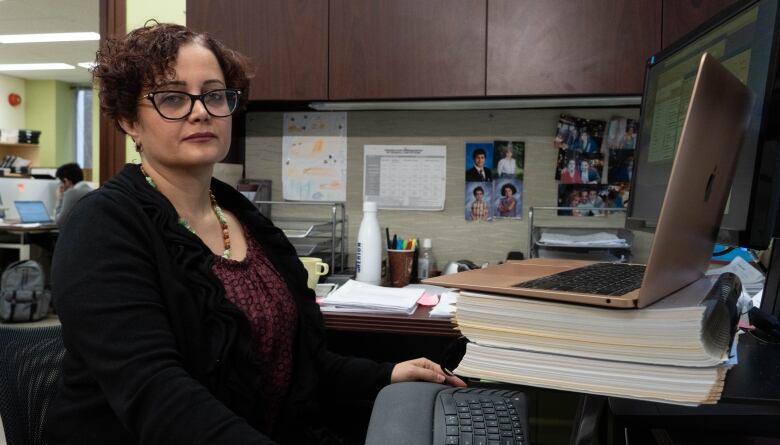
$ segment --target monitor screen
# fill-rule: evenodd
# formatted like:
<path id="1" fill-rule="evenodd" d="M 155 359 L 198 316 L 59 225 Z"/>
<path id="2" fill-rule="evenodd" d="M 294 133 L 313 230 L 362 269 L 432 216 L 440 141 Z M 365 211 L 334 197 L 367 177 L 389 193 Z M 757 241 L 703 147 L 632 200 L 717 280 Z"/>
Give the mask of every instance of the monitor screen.
<path id="1" fill-rule="evenodd" d="M 15 201 L 14 203 L 22 223 L 48 223 L 52 221 L 45 205 L 42 201 Z"/>
<path id="2" fill-rule="evenodd" d="M 730 10 L 648 61 L 640 119 L 638 142 L 634 158 L 631 198 L 627 218 L 627 228 L 654 230 L 658 219 L 691 94 L 698 64 L 703 52 L 710 53 L 750 87 L 755 96 L 750 125 L 743 141 L 733 184 L 721 226 L 733 243 L 749 247 L 764 248 L 769 241 L 773 227 L 763 227 L 774 221 L 774 213 L 767 210 L 766 206 L 774 206 L 768 194 L 759 192 L 762 179 L 756 168 L 761 162 L 765 133 L 776 60 L 778 0 L 760 0 Z"/>
<path id="3" fill-rule="evenodd" d="M 21 178 L 0 177 L 0 198 L 4 212 L 4 218 L 6 222 L 11 222 L 20 220 L 14 201 L 42 201 L 47 209 L 51 210 L 55 209 L 57 188 L 60 182 L 57 180 L 52 180 Z"/>

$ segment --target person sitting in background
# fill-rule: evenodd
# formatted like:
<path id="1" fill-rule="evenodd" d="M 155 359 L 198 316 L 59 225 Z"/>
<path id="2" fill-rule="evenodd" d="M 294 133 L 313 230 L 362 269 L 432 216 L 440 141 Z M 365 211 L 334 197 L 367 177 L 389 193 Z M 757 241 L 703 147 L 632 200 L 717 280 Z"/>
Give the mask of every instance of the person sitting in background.
<path id="1" fill-rule="evenodd" d="M 61 166 L 55 171 L 55 177 L 61 181 L 57 190 L 57 202 L 55 208 L 55 222 L 59 227 L 63 227 L 67 221 L 76 203 L 84 196 L 92 190 L 88 183 L 83 180 L 83 172 L 80 166 L 76 163 L 69 163 Z"/>
<path id="2" fill-rule="evenodd" d="M 307 281 L 307 273 L 288 238 L 234 187 L 212 178 L 215 164 L 226 157 L 231 143 L 232 115 L 244 107 L 249 96 L 249 59 L 209 36 L 179 25 L 154 23 L 107 42 L 99 51 L 93 73 L 100 86 L 100 109 L 133 139 L 142 164 L 127 164 L 119 173 L 76 205 L 54 251 L 53 296 L 61 324 L 65 350 L 60 387 L 47 411 L 44 431 L 47 444 L 297 444 L 342 443 L 343 434 L 326 421 L 328 413 L 355 422 L 352 413 L 338 411 L 333 404 L 371 399 L 388 383 L 423 380 L 465 387 L 465 383 L 424 357 L 395 364 L 337 355 L 326 348 L 324 320 Z M 363 444 L 364 438 L 348 437 Z"/>

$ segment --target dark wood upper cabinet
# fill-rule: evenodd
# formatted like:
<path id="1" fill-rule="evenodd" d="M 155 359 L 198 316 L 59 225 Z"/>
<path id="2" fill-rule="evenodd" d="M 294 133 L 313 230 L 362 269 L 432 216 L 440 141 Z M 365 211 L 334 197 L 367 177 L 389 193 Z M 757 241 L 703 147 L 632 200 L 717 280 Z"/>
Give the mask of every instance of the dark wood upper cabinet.
<path id="1" fill-rule="evenodd" d="M 351 0 L 330 0 L 330 38 L 329 99 L 370 99 L 483 96 L 485 92 L 486 0 L 403 0 L 381 1 Z"/>
<path id="2" fill-rule="evenodd" d="M 661 50 L 661 0 L 543 0 L 489 0 L 488 9 L 487 96 L 564 95 L 621 95 L 642 93 L 646 58 Z"/>
<path id="3" fill-rule="evenodd" d="M 327 99 L 328 34 L 328 0 L 187 0 L 187 25 L 197 31 L 207 31 L 232 48 L 250 56 L 254 64 L 255 76 L 251 84 L 250 100 L 315 100 Z"/>
<path id="4" fill-rule="evenodd" d="M 727 7 L 737 2 L 739 0 L 663 0 L 663 48 L 666 48 L 677 40 L 703 23 Z"/>

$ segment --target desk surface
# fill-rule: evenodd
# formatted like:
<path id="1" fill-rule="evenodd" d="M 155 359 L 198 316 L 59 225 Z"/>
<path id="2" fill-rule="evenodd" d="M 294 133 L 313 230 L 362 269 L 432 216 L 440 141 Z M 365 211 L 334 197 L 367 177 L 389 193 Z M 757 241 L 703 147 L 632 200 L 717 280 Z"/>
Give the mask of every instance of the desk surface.
<path id="1" fill-rule="evenodd" d="M 8 232 L 23 233 L 48 232 L 59 229 L 55 223 L 39 224 L 34 226 L 26 225 L 22 225 L 14 223 L 0 223 L 0 230 Z"/>
<path id="2" fill-rule="evenodd" d="M 739 403 L 772 404 L 780 404 L 780 344 L 769 344 L 758 339 L 748 332 L 740 337 L 738 344 L 738 365 L 728 371 L 721 400 L 725 402 Z"/>

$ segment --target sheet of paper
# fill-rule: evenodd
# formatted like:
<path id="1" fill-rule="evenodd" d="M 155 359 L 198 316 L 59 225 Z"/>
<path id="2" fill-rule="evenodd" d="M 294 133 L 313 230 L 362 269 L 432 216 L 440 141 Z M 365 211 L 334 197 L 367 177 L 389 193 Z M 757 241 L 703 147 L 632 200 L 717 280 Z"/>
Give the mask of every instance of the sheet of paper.
<path id="1" fill-rule="evenodd" d="M 743 284 L 750 283 L 755 283 L 759 282 L 763 283 L 764 278 L 763 274 L 740 257 L 735 257 L 728 265 L 715 269 L 711 269 L 706 272 L 707 275 L 714 275 L 729 272 L 736 274 L 740 279 Z"/>
<path id="2" fill-rule="evenodd" d="M 446 146 L 424 145 L 364 145 L 363 194 L 364 201 L 376 201 L 379 209 L 418 210 L 440 211 L 444 209 L 446 185 Z"/>
<path id="3" fill-rule="evenodd" d="M 434 318 L 450 318 L 456 311 L 457 292 L 449 291 L 441 294 L 439 302 L 429 313 L 429 317 Z"/>
<path id="4" fill-rule="evenodd" d="M 282 174 L 283 194 L 284 200 L 342 202 L 346 201 L 347 159 L 347 117 L 345 112 L 300 112 L 300 113 L 284 113 L 282 148 Z"/>

